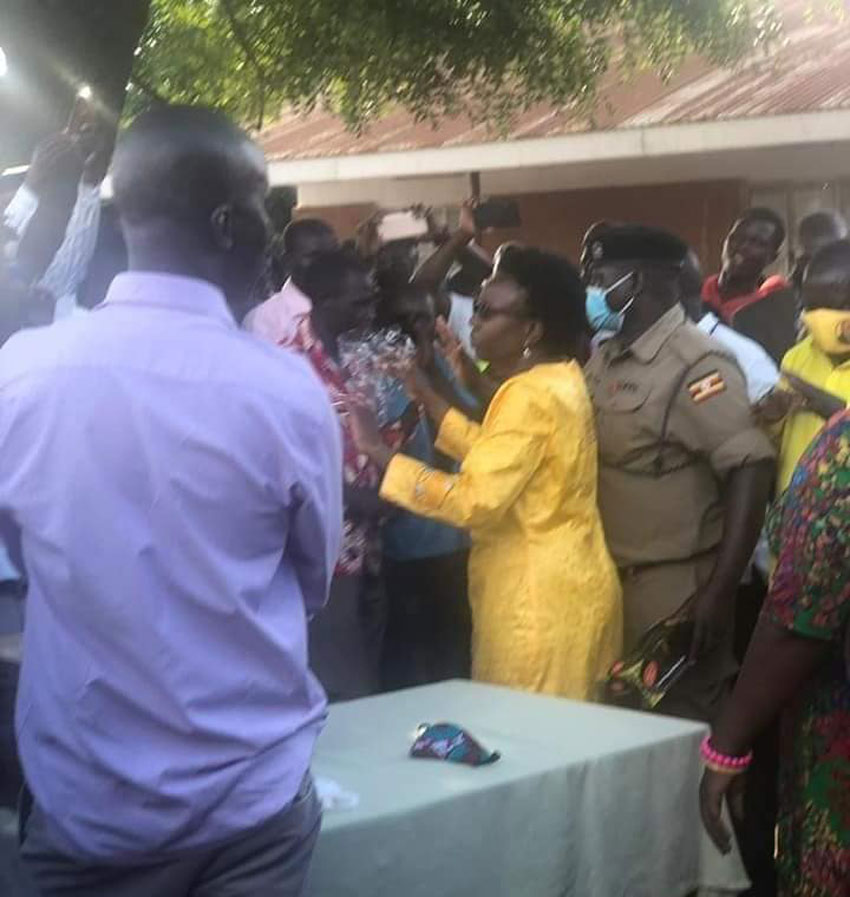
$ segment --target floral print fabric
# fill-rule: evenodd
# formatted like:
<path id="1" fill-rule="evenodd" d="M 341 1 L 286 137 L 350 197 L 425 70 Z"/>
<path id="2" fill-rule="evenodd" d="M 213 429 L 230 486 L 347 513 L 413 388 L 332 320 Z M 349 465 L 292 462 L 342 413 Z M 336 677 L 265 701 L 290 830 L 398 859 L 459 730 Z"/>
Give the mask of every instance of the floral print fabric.
<path id="1" fill-rule="evenodd" d="M 850 897 L 850 683 L 844 654 L 850 617 L 850 411 L 836 417 L 803 457 L 789 487 L 768 521 L 772 549 L 779 559 L 765 611 L 775 623 L 800 635 L 829 643 L 828 658 L 799 695 L 783 719 L 783 752 L 780 785 L 780 894 L 784 897 Z"/>

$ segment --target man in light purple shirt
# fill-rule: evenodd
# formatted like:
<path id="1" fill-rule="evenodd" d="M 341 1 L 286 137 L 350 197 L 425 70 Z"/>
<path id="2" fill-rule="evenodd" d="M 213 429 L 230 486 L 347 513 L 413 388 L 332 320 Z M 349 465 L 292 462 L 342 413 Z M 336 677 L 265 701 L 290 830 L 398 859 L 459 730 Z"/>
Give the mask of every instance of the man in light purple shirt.
<path id="1" fill-rule="evenodd" d="M 43 894 L 164 897 L 301 894 L 321 815 L 308 771 L 314 744 L 325 716 L 325 696 L 307 666 L 307 618 L 324 604 L 340 546 L 342 477 L 338 424 L 322 387 L 304 361 L 241 332 L 232 314 L 261 272 L 266 238 L 264 161 L 258 147 L 223 117 L 208 110 L 174 107 L 155 110 L 139 118 L 119 144 L 114 163 L 115 194 L 128 244 L 131 271 L 116 278 L 105 303 L 90 315 L 18 334 L 0 351 L 0 518 L 8 546 L 28 575 L 29 591 L 17 716 L 18 745 L 34 804 L 23 820 L 22 856 Z"/>

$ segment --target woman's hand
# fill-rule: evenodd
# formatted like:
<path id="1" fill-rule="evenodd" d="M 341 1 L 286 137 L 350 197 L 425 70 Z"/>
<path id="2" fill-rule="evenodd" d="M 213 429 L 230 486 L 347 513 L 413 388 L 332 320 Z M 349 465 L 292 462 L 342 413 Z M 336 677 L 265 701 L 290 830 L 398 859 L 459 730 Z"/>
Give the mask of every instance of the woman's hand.
<path id="1" fill-rule="evenodd" d="M 403 383 L 406 391 L 411 400 L 421 405 L 427 406 L 431 401 L 435 391 L 428 376 L 420 365 L 415 362 L 401 370 L 397 374 Z"/>
<path id="2" fill-rule="evenodd" d="M 350 418 L 354 442 L 359 452 L 366 455 L 383 470 L 387 467 L 392 457 L 393 453 L 383 440 L 377 418 L 373 410 L 365 405 L 352 400 L 348 405 L 348 411 Z"/>
<path id="3" fill-rule="evenodd" d="M 435 388 L 428 375 L 416 361 L 412 361 L 399 365 L 391 365 L 386 368 L 387 373 L 402 382 L 410 399 L 423 409 L 432 420 L 438 428 L 450 407 L 449 403 Z"/>
<path id="4" fill-rule="evenodd" d="M 704 586 L 693 598 L 691 604 L 693 610 L 694 630 L 689 658 L 694 663 L 715 649 L 729 630 L 734 606 L 734 594 L 730 597 Z"/>
<path id="5" fill-rule="evenodd" d="M 391 363 L 382 365 L 380 369 L 387 375 L 401 382 L 404 386 L 406 392 L 412 401 L 425 406 L 429 404 L 435 391 L 422 363 L 422 352 L 418 349 L 416 356 L 408 361 Z"/>
<path id="6" fill-rule="evenodd" d="M 732 848 L 731 835 L 722 818 L 723 799 L 727 796 L 731 812 L 739 819 L 743 814 L 743 800 L 744 780 L 742 776 L 735 776 L 706 769 L 700 785 L 700 807 L 703 823 L 712 841 L 725 856 Z"/>
<path id="7" fill-rule="evenodd" d="M 444 318 L 440 317 L 437 322 L 438 349 L 450 367 L 455 380 L 477 399 L 481 406 L 486 409 L 499 387 L 499 382 L 480 370 L 474 360 L 468 355 L 460 341 L 448 326 Z"/>
<path id="8" fill-rule="evenodd" d="M 451 329 L 443 317 L 438 317 L 436 322 L 437 344 L 439 350 L 449 365 L 456 379 L 463 385 L 469 389 L 473 387 L 475 378 L 479 373 L 474 361 L 469 357 L 460 341 Z"/>

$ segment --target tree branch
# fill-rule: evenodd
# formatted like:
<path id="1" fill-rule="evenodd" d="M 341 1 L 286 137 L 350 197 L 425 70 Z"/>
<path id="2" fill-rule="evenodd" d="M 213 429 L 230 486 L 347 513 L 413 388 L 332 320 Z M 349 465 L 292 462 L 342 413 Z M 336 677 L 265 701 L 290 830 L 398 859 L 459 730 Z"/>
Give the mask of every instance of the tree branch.
<path id="1" fill-rule="evenodd" d="M 148 97 L 155 102 L 166 106 L 169 102 L 151 85 L 136 73 L 133 73 L 130 79 L 131 83 L 142 91 Z"/>
<path id="2" fill-rule="evenodd" d="M 227 17 L 230 28 L 236 40 L 250 65 L 255 69 L 259 80 L 259 107 L 257 119 L 257 130 L 261 129 L 264 123 L 266 102 L 266 77 L 265 72 L 257 57 L 247 34 L 238 20 L 230 0 L 220 0 L 223 9 Z"/>

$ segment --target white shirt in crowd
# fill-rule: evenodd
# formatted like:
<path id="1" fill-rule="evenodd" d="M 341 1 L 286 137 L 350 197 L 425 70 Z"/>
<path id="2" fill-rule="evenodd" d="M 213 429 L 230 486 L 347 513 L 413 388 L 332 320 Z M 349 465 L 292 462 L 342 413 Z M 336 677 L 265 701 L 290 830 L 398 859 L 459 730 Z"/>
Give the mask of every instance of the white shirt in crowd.
<path id="1" fill-rule="evenodd" d="M 780 378 L 779 370 L 772 358 L 759 343 L 737 332 L 723 322 L 712 313 L 708 311 L 697 324 L 699 329 L 723 345 L 726 350 L 733 355 L 745 375 L 750 403 L 755 405 L 775 388 Z"/>
<path id="2" fill-rule="evenodd" d="M 450 311 L 447 323 L 450 329 L 461 343 L 465 350 L 472 358 L 476 357 L 471 341 L 471 322 L 474 302 L 473 298 L 456 293 L 450 291 L 449 295 L 451 303 Z"/>
<path id="3" fill-rule="evenodd" d="M 697 325 L 702 331 L 723 345 L 726 350 L 735 357 L 745 376 L 749 400 L 752 405 L 756 404 L 775 388 L 780 378 L 780 372 L 772 357 L 755 341 L 739 333 L 724 323 L 711 312 L 707 312 Z M 765 533 L 763 532 L 754 552 L 753 563 L 766 579 L 769 574 L 770 566 L 770 554 Z M 749 572 L 745 581 L 749 580 Z"/>
<path id="4" fill-rule="evenodd" d="M 88 310 L 77 305 L 77 291 L 85 278 L 95 250 L 100 223 L 101 207 L 101 187 L 80 181 L 77 198 L 66 229 L 64 240 L 39 283 L 56 298 L 54 321 Z M 3 213 L 4 224 L 16 233 L 19 240 L 23 237 L 38 208 L 39 198 L 25 183 L 19 189 Z"/>

